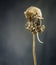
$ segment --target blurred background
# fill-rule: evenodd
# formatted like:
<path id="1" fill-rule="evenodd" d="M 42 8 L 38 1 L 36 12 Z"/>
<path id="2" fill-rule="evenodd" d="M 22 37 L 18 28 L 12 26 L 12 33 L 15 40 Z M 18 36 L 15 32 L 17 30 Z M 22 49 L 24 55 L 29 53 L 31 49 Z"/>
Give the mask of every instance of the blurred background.
<path id="1" fill-rule="evenodd" d="M 32 50 L 32 35 L 29 31 L 25 29 L 25 24 L 27 21 L 24 15 L 24 11 L 29 7 L 33 5 L 34 6 L 38 7 L 42 10 L 43 16 L 44 18 L 43 23 L 46 27 L 46 30 L 42 33 L 39 35 L 41 40 L 44 42 L 43 44 L 39 43 L 36 37 L 36 48 L 37 62 L 38 64 L 36 65 L 56 65 L 56 0 L 0 0 L 0 65 L 33 65 Z"/>

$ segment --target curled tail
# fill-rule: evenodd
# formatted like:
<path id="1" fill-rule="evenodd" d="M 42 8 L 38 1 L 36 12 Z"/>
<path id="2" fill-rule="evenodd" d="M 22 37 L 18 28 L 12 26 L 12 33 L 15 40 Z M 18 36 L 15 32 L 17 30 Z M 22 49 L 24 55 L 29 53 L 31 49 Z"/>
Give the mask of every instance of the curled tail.
<path id="1" fill-rule="evenodd" d="M 37 31 L 37 38 L 40 43 L 44 43 L 39 39 L 39 35 Z"/>

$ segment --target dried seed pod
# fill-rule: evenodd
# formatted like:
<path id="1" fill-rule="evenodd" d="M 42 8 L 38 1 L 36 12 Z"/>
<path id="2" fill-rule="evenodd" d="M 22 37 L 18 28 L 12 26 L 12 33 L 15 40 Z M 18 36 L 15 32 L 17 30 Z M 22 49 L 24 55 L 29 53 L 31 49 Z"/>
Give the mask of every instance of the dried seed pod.
<path id="1" fill-rule="evenodd" d="M 27 20 L 26 26 L 26 30 L 27 29 L 31 32 L 35 34 L 37 34 L 37 36 L 38 36 L 38 33 L 43 32 L 45 30 L 45 26 L 43 25 L 42 24 L 42 19 L 43 19 L 41 10 L 39 8 L 32 6 L 28 8 L 27 9 L 24 13 Z M 38 38 L 39 41 L 39 37 L 36 37 Z"/>

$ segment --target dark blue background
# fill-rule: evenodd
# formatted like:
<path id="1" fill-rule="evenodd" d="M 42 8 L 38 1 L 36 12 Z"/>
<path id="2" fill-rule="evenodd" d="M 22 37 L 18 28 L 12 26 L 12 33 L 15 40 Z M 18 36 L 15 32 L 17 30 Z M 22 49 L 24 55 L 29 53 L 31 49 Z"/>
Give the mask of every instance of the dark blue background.
<path id="1" fill-rule="evenodd" d="M 45 44 L 40 44 L 37 40 L 36 38 L 36 48 L 37 58 L 37 62 L 38 64 L 36 65 L 56 65 L 56 0 L 0 0 L 0 65 L 33 65 L 32 50 L 32 35 L 29 31 L 25 29 L 25 23 L 28 21 L 25 19 L 24 12 L 28 7 L 32 5 L 40 8 L 42 11 L 44 19 L 43 22 L 45 24 L 46 28 L 45 32 L 44 32 L 40 34 L 40 38 L 44 43 Z"/>

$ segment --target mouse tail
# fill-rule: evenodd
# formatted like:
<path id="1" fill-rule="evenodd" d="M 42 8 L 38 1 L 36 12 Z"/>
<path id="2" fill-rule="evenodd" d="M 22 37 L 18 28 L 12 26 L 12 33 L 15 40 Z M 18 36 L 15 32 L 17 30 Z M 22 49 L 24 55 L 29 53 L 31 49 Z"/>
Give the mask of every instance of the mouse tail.
<path id="1" fill-rule="evenodd" d="M 37 31 L 37 38 L 40 43 L 44 43 L 39 39 L 39 35 Z"/>

